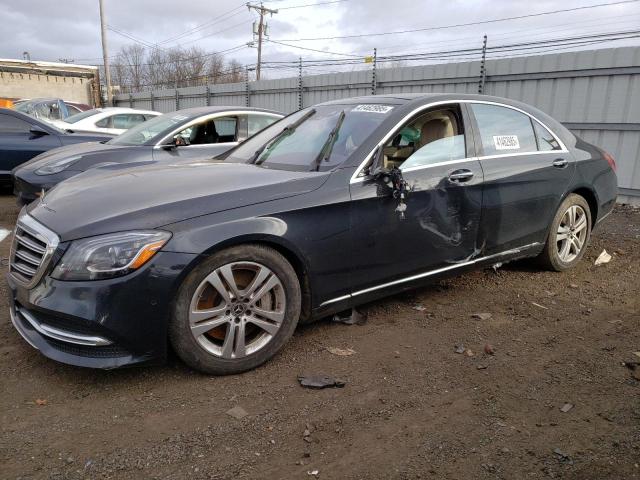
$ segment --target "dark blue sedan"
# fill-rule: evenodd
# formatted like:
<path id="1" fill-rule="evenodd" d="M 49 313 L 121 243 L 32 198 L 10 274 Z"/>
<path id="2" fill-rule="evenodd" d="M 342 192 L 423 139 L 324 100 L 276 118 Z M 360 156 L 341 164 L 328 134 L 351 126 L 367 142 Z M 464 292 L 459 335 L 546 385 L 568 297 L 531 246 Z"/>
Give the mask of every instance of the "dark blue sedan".
<path id="1" fill-rule="evenodd" d="M 15 110 L 0 108 L 0 183 L 10 183 L 11 170 L 38 155 L 53 148 L 77 143 L 110 140 L 114 136 L 105 134 L 74 133 L 61 130 L 52 125 Z"/>

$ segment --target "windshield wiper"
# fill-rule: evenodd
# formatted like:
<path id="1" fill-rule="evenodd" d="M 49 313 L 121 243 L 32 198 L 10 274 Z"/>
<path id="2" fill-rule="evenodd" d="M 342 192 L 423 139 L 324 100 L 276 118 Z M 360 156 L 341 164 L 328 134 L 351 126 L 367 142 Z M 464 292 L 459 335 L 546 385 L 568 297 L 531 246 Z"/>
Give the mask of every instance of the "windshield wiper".
<path id="1" fill-rule="evenodd" d="M 255 152 L 255 154 L 250 163 L 258 165 L 262 164 L 267 158 L 267 156 L 258 162 L 259 158 L 264 151 L 272 148 L 285 138 L 292 134 L 296 129 L 300 125 L 309 118 L 316 113 L 316 109 L 312 109 L 295 122 L 288 125 L 272 139 Z"/>
<path id="2" fill-rule="evenodd" d="M 338 137 L 338 133 L 344 121 L 346 115 L 344 110 L 342 110 L 336 123 L 336 124 L 329 134 L 318 155 L 314 161 L 312 170 L 319 171 L 320 166 L 323 161 L 328 161 L 331 155 L 333 148 Z"/>

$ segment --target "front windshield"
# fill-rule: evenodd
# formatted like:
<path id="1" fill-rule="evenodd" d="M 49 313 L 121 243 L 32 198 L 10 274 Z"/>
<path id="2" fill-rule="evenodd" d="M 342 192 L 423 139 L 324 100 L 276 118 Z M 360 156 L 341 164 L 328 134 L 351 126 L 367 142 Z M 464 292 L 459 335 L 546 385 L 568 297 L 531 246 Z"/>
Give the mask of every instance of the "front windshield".
<path id="1" fill-rule="evenodd" d="M 70 124 L 76 123 L 79 121 L 99 113 L 102 111 L 99 109 L 92 109 L 90 110 L 84 111 L 70 116 L 63 121 Z"/>
<path id="2" fill-rule="evenodd" d="M 144 144 L 151 140 L 159 139 L 173 129 L 174 126 L 184 123 L 189 117 L 180 113 L 175 112 L 159 116 L 139 124 L 123 133 L 117 137 L 109 141 L 108 144 L 135 146 Z"/>
<path id="3" fill-rule="evenodd" d="M 322 171 L 330 170 L 343 163 L 369 136 L 384 119 L 386 114 L 392 110 L 393 106 L 375 105 L 330 105 L 318 106 L 299 111 L 274 124 L 243 143 L 229 154 L 227 161 L 247 163 L 252 162 L 266 168 L 286 170 L 307 171 L 317 170 Z"/>

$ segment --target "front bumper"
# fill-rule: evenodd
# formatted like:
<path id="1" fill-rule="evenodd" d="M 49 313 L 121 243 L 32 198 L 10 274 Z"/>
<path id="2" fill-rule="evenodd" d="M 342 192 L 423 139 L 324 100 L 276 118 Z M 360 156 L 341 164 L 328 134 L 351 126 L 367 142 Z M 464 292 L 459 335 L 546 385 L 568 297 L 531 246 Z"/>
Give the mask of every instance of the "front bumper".
<path id="1" fill-rule="evenodd" d="M 108 369 L 144 363 L 161 363 L 166 358 L 167 342 L 167 328 L 172 306 L 172 302 L 187 267 L 196 255 L 167 252 L 158 252 L 150 263 L 134 273 L 121 277 L 107 280 L 78 282 L 58 281 L 46 276 L 32 289 L 23 288 L 10 274 L 7 278 L 10 294 L 11 320 L 16 329 L 27 342 L 51 359 L 76 366 Z"/>

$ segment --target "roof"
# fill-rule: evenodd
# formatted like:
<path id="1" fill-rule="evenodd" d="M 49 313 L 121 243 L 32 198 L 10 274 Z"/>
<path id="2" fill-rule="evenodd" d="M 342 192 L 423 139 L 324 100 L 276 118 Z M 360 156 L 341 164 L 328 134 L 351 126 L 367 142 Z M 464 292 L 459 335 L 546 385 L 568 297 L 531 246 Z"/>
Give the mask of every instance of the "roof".
<path id="1" fill-rule="evenodd" d="M 206 107 L 197 107 L 182 109 L 172 112 L 166 113 L 172 115 L 177 113 L 190 116 L 196 116 L 215 113 L 218 113 L 226 111 L 235 111 L 260 112 L 271 113 L 281 115 L 285 115 L 282 113 L 277 111 L 259 108 L 236 106 L 208 106 Z"/>
<path id="2" fill-rule="evenodd" d="M 49 72 L 57 71 L 58 72 L 88 74 L 95 75 L 98 70 L 98 66 L 72 64 L 53 62 L 36 61 L 16 59 L 0 59 L 0 70 L 6 70 L 19 71 L 21 70 Z"/>
<path id="3" fill-rule="evenodd" d="M 541 112 L 530 105 L 514 100 L 502 97 L 488 95 L 455 93 L 409 93 L 405 94 L 385 95 L 374 95 L 340 99 L 323 103 L 320 105 L 347 105 L 367 103 L 376 104 L 403 105 L 413 105 L 417 106 L 428 103 L 443 101 L 475 101 L 494 102 L 512 106 L 528 111 Z"/>

